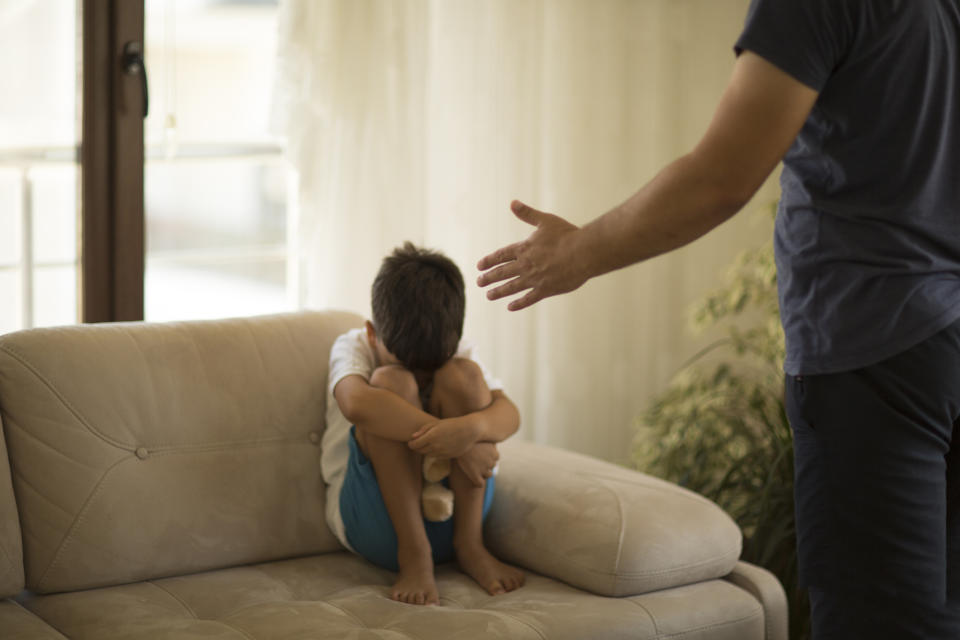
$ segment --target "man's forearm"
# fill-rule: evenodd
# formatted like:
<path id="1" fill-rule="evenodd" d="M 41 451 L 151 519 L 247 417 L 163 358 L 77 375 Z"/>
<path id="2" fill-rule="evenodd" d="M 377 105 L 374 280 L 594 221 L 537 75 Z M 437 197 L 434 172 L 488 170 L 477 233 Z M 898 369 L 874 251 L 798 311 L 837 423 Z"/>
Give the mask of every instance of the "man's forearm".
<path id="1" fill-rule="evenodd" d="M 573 245 L 568 255 L 579 262 L 578 267 L 591 277 L 622 268 L 667 252 L 692 242 L 734 215 L 749 200 L 750 194 L 737 193 L 726 187 L 715 176 L 720 172 L 710 170 L 702 158 L 693 153 L 680 158 L 663 169 L 653 180 L 622 204 L 583 227 L 569 239 Z"/>
<path id="2" fill-rule="evenodd" d="M 508 245 L 482 258 L 477 266 L 484 273 L 477 279 L 480 286 L 504 282 L 486 294 L 492 300 L 523 293 L 507 306 L 515 312 L 548 297 L 573 291 L 591 278 L 653 257 L 687 244 L 731 217 L 748 201 L 775 168 L 797 136 L 817 100 L 818 92 L 748 50 L 740 57 L 706 133 L 693 151 L 672 163 L 627 201 L 580 229 L 557 216 L 533 209 L 516 200 L 510 206 L 517 218 L 537 228 L 526 240 Z"/>
<path id="3" fill-rule="evenodd" d="M 762 58 L 748 51 L 740 57 L 707 131 L 694 150 L 666 167 L 654 179 L 627 201 L 574 234 L 582 252 L 583 266 L 591 276 L 602 274 L 661 254 L 689 243 L 725 221 L 745 205 L 779 163 L 801 129 L 816 101 L 818 93 Z"/>

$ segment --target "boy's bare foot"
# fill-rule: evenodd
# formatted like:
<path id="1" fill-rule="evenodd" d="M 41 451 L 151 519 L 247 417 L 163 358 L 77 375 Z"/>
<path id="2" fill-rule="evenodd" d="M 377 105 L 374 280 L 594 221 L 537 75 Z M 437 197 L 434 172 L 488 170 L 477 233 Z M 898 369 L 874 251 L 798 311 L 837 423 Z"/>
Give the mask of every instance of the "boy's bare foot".
<path id="1" fill-rule="evenodd" d="M 439 596 L 434 577 L 434 566 L 429 552 L 425 555 L 421 553 L 404 554 L 398 552 L 399 576 L 391 591 L 391 599 L 409 604 L 428 605 L 439 604 Z"/>
<path id="2" fill-rule="evenodd" d="M 525 575 L 521 570 L 501 562 L 488 552 L 483 545 L 468 545 L 457 548 L 457 560 L 462 570 L 469 575 L 483 588 L 491 595 L 497 595 L 512 591 L 523 585 L 525 580 Z"/>

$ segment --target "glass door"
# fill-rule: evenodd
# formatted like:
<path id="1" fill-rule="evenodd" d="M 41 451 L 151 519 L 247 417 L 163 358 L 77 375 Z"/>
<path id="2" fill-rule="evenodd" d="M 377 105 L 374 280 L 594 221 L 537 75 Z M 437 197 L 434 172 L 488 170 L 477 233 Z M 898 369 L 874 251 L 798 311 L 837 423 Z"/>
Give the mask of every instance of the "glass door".
<path id="1" fill-rule="evenodd" d="M 295 177 L 284 157 L 284 141 L 270 131 L 270 109 L 275 65 L 278 9 L 276 0 L 146 0 L 146 64 L 150 80 L 150 109 L 145 124 L 145 181 L 146 251 L 145 318 L 152 321 L 239 316 L 290 310 L 297 307 L 295 243 L 289 241 L 295 226 Z"/>
<path id="2" fill-rule="evenodd" d="M 80 140 L 81 48 L 78 0 L 5 0 L 0 3 L 0 74 L 5 88 L 0 103 L 0 333 L 38 326 L 75 323 L 78 319 L 79 246 L 78 238 L 80 166 L 77 158 Z"/>

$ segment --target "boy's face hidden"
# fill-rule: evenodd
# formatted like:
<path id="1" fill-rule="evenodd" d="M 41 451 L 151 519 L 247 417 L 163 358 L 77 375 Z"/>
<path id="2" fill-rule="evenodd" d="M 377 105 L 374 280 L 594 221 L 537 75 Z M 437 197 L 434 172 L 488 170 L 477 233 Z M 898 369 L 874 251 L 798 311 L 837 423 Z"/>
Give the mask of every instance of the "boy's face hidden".
<path id="1" fill-rule="evenodd" d="M 371 322 L 367 321 L 365 325 L 367 339 L 370 346 L 374 351 L 377 357 L 377 366 L 394 365 L 401 365 L 400 361 L 387 349 L 380 338 L 378 337 L 375 329 Z"/>

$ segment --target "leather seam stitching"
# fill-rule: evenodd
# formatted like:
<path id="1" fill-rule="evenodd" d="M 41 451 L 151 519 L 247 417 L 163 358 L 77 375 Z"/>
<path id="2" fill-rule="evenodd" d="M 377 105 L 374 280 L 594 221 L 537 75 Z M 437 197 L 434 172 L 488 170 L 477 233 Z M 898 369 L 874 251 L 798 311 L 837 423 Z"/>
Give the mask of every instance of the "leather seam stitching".
<path id="1" fill-rule="evenodd" d="M 628 601 L 642 609 L 646 613 L 650 620 L 654 628 L 654 632 L 657 638 L 661 637 L 660 631 L 655 617 L 646 606 L 639 602 L 632 600 L 628 600 Z"/>
<path id="2" fill-rule="evenodd" d="M 181 445 L 161 444 L 152 446 L 144 446 L 147 451 L 148 457 L 182 454 L 199 454 L 231 450 L 254 448 L 266 446 L 286 446 L 303 445 L 318 446 L 306 439 L 308 434 L 267 439 L 235 441 L 228 441 L 190 445 Z"/>
<path id="3" fill-rule="evenodd" d="M 718 622 L 665 635 L 658 635 L 658 639 L 662 640 L 666 640 L 673 638 L 681 637 L 687 634 L 694 633 L 716 628 L 738 624 L 765 615 L 761 606 L 760 609 L 748 615 L 744 615 L 737 619 Z"/>
<path id="4" fill-rule="evenodd" d="M 329 601 L 317 601 L 322 604 L 326 605 L 336 610 L 348 618 L 353 620 L 357 625 L 366 629 L 370 628 L 364 621 L 345 609 Z"/>
<path id="5" fill-rule="evenodd" d="M 45 620 L 21 603 L 12 599 L 6 600 L 21 609 L 25 612 L 32 618 L 37 620 L 48 627 L 54 630 L 60 638 L 64 638 L 66 640 L 66 636 L 59 628 L 55 627 L 52 623 Z"/>
<path id="6" fill-rule="evenodd" d="M 169 590 L 152 580 L 147 580 L 146 583 L 151 585 L 165 593 L 186 610 L 186 612 L 196 620 L 200 620 L 199 616 L 196 613 L 188 604 Z"/>
<path id="7" fill-rule="evenodd" d="M 3 573 L 0 573 L 0 577 L 9 572 L 9 575 L 15 575 L 17 566 L 7 549 L 5 544 L 0 545 L 0 551 L 5 562 L 6 566 Z M 22 587 L 22 583 L 21 581 L 20 587 Z"/>
<path id="8" fill-rule="evenodd" d="M 232 630 L 239 634 L 243 637 L 249 640 L 257 640 L 249 634 L 244 630 L 221 620 L 203 620 L 201 621 L 217 624 Z"/>
<path id="9" fill-rule="evenodd" d="M 80 423 L 89 432 L 106 443 L 124 451 L 135 452 L 138 447 L 137 443 L 128 443 L 117 440 L 106 435 L 96 427 L 68 400 L 62 394 L 50 380 L 46 377 L 20 353 L 6 345 L 0 345 L 0 351 L 5 352 L 43 383 L 43 384 Z M 299 441 L 307 434 L 274 437 L 234 441 L 202 443 L 195 445 L 180 445 L 168 443 L 152 443 L 148 449 L 151 453 L 167 449 L 174 451 L 202 451 L 226 446 L 235 447 Z"/>
<path id="10" fill-rule="evenodd" d="M 115 469 L 132 458 L 124 457 L 109 467 L 104 473 L 93 490 L 87 498 L 61 542 L 51 562 L 46 568 L 37 585 L 38 590 L 42 590 L 52 570 L 58 566 L 65 550 L 73 540 L 78 530 L 85 519 L 89 509 L 106 484 Z"/>
<path id="11" fill-rule="evenodd" d="M 547 640 L 547 638 L 541 631 L 528 621 L 504 611 L 500 611 L 493 609 L 487 609 L 487 611 L 491 611 L 522 624 L 531 629 L 542 640 Z"/>
<path id="12" fill-rule="evenodd" d="M 105 442 L 115 447 L 125 450 L 133 450 L 133 446 L 115 440 L 107 436 L 91 424 L 62 394 L 49 379 L 48 379 L 20 353 L 6 345 L 0 345 L 0 351 L 5 352 L 41 381 L 44 385 L 79 422 L 91 433 Z"/>

